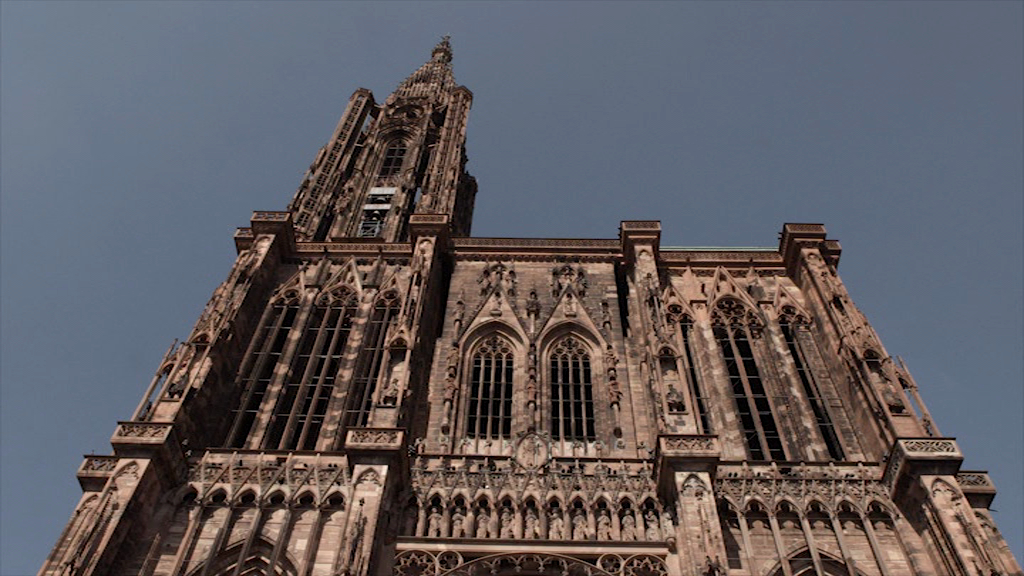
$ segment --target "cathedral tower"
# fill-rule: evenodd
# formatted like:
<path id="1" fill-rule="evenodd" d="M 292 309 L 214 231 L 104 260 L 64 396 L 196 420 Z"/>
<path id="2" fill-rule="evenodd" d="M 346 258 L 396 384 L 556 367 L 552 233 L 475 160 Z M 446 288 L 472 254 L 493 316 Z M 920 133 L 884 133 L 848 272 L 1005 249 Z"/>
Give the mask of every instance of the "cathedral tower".
<path id="1" fill-rule="evenodd" d="M 615 239 L 478 238 L 469 236 L 477 183 L 466 169 L 465 134 L 472 93 L 454 83 L 448 39 L 380 105 L 368 90 L 356 90 L 328 144 L 319 151 L 285 212 L 254 212 L 250 225 L 234 233 L 238 257 L 185 341 L 170 347 L 132 416 L 115 427 L 111 454 L 87 456 L 78 473 L 83 496 L 39 574 L 43 575 L 247 576 L 252 575 L 440 576 L 527 575 L 650 576 L 985 576 L 1022 574 L 988 511 L 996 492 L 986 472 L 960 470 L 962 456 L 955 440 L 939 433 L 904 362 L 887 352 L 837 275 L 841 249 L 820 224 L 785 224 L 778 247 L 758 249 L 662 248 L 658 221 L 623 221 Z"/>

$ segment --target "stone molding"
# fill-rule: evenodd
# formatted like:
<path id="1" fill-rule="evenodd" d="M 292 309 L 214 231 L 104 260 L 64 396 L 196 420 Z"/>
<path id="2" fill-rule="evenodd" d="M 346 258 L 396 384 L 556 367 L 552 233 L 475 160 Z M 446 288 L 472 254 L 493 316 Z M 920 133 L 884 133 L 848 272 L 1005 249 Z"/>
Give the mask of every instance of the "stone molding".
<path id="1" fill-rule="evenodd" d="M 188 483 L 196 492 L 196 500 L 209 505 L 218 492 L 224 492 L 223 504 L 237 503 L 240 497 L 250 492 L 255 498 L 254 504 L 260 506 L 276 505 L 271 501 L 275 494 L 281 494 L 283 504 L 298 506 L 305 496 L 311 496 L 315 505 L 322 506 L 332 501 L 332 496 L 339 495 L 348 503 L 352 487 L 347 455 L 337 453 L 321 453 L 299 454 L 284 452 L 244 452 L 223 450 L 205 452 L 200 460 L 192 462 L 188 470 Z"/>
<path id="2" fill-rule="evenodd" d="M 963 471 L 956 474 L 956 479 L 960 489 L 975 508 L 989 508 L 996 495 L 997 491 L 995 486 L 987 472 L 981 471 Z"/>
<path id="3" fill-rule="evenodd" d="M 480 576 L 509 573 L 526 573 L 547 576 L 667 576 L 669 572 L 663 555 L 653 554 L 642 546 L 634 550 L 603 554 L 597 558 L 582 559 L 571 556 L 573 552 L 560 549 L 550 550 L 542 545 L 532 547 L 530 552 L 506 551 L 466 560 L 461 553 L 449 550 L 401 549 L 396 557 L 395 576 Z M 593 551 L 583 551 L 591 556 Z"/>
<path id="4" fill-rule="evenodd" d="M 657 484 L 664 489 L 672 484 L 672 476 L 677 471 L 682 470 L 714 472 L 721 455 L 721 450 L 718 437 L 714 435 L 681 435 L 663 434 L 658 437 L 655 456 Z"/>
<path id="5" fill-rule="evenodd" d="M 346 434 L 345 446 L 347 450 L 365 450 L 396 451 L 401 449 L 404 441 L 405 433 L 403 429 L 385 428 L 350 428 Z"/>
<path id="6" fill-rule="evenodd" d="M 147 422 L 119 422 L 111 441 L 115 449 L 120 445 L 147 445 L 158 446 L 163 444 L 170 435 L 173 427 L 173 423 Z"/>
<path id="7" fill-rule="evenodd" d="M 77 477 L 80 485 L 85 492 L 91 490 L 95 491 L 100 490 L 106 483 L 108 478 L 112 476 L 120 460 L 119 456 L 107 455 L 91 455 L 86 456 L 77 473 Z"/>
<path id="8" fill-rule="evenodd" d="M 877 501 L 892 509 L 888 490 L 878 479 L 876 466 L 839 466 L 830 464 L 815 466 L 805 465 L 786 467 L 768 465 L 752 467 L 748 465 L 720 465 L 715 486 L 716 495 L 729 501 L 738 511 L 742 511 L 752 499 L 758 501 L 770 512 L 783 501 L 788 501 L 799 509 L 811 502 L 819 502 L 826 510 L 833 511 L 840 502 L 847 501 L 865 510 L 871 502 Z"/>

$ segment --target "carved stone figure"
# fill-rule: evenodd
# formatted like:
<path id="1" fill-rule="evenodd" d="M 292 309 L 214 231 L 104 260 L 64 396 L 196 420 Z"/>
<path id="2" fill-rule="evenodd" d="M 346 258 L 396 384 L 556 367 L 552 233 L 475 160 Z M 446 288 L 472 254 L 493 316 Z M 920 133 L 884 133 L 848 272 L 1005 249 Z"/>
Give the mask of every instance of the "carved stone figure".
<path id="1" fill-rule="evenodd" d="M 647 510 L 644 516 L 646 527 L 645 537 L 649 541 L 656 541 L 661 540 L 661 534 L 658 517 L 653 510 Z"/>
<path id="2" fill-rule="evenodd" d="M 534 539 L 539 538 L 540 534 L 539 527 L 539 520 L 534 508 L 527 508 L 527 510 L 525 517 L 524 538 L 529 539 Z"/>
<path id="3" fill-rule="evenodd" d="M 490 517 L 488 514 L 487 509 L 481 508 L 478 513 L 476 519 L 476 538 L 488 538 L 490 530 Z"/>
<path id="4" fill-rule="evenodd" d="M 607 510 L 601 510 L 597 519 L 597 538 L 600 540 L 607 540 L 611 539 L 611 520 Z"/>
<path id="5" fill-rule="evenodd" d="M 666 395 L 666 401 L 670 412 L 680 413 L 685 412 L 685 405 L 682 394 L 674 387 L 670 387 Z"/>
<path id="6" fill-rule="evenodd" d="M 550 511 L 549 518 L 549 539 L 562 539 L 565 537 L 564 530 L 564 521 L 559 511 L 557 509 Z"/>
<path id="7" fill-rule="evenodd" d="M 572 539 L 578 541 L 585 540 L 587 531 L 587 521 L 585 512 L 579 510 L 573 515 L 572 522 L 573 526 L 572 531 Z"/>
<path id="8" fill-rule="evenodd" d="M 455 379 L 446 379 L 445 383 L 444 394 L 444 401 L 449 404 L 454 401 L 458 389 L 458 385 Z"/>
<path id="9" fill-rule="evenodd" d="M 612 380 L 617 380 L 617 368 L 618 360 L 611 344 L 608 344 L 604 353 L 605 365 L 609 379 Z"/>
<path id="10" fill-rule="evenodd" d="M 464 536 L 466 518 L 460 507 L 453 513 L 451 521 L 452 526 L 451 529 L 451 534 L 453 538 L 459 538 Z"/>
<path id="11" fill-rule="evenodd" d="M 633 515 L 628 513 L 622 517 L 621 536 L 621 540 L 626 541 L 635 541 L 637 536 L 635 521 Z"/>
<path id="12" fill-rule="evenodd" d="M 526 310 L 527 314 L 534 317 L 539 316 L 540 312 L 540 304 L 536 290 L 531 290 L 527 302 L 526 306 Z"/>
<path id="13" fill-rule="evenodd" d="M 463 322 L 465 311 L 465 305 L 461 297 L 455 304 L 455 308 L 453 316 L 453 320 L 456 332 L 460 331 Z"/>
<path id="14" fill-rule="evenodd" d="M 392 378 L 387 384 L 382 392 L 381 401 L 382 404 L 388 406 L 393 406 L 397 404 L 399 384 L 397 378 Z"/>
<path id="15" fill-rule="evenodd" d="M 448 379 L 453 379 L 457 377 L 459 361 L 461 356 L 458 343 L 453 343 L 449 352 L 446 358 L 446 374 Z"/>
<path id="16" fill-rule="evenodd" d="M 500 531 L 500 538 L 514 538 L 513 516 L 511 510 L 508 508 L 504 508 L 501 513 L 500 520 L 501 524 Z"/>
<path id="17" fill-rule="evenodd" d="M 564 302 L 564 311 L 566 316 L 576 316 L 576 303 L 575 299 L 572 294 L 566 294 Z"/>
<path id="18" fill-rule="evenodd" d="M 438 508 L 435 505 L 431 510 L 428 520 L 428 528 L 427 537 L 441 537 L 441 530 L 442 516 Z"/>
<path id="19" fill-rule="evenodd" d="M 609 389 L 609 401 L 610 405 L 619 405 L 621 401 L 622 393 L 620 385 L 618 381 L 614 380 L 609 382 L 608 391 Z"/>

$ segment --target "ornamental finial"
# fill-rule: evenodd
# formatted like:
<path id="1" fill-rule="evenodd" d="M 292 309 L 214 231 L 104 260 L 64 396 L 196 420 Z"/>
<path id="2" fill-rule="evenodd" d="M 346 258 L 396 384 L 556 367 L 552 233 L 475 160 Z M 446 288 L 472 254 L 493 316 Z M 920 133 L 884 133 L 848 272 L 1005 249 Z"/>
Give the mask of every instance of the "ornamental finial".
<path id="1" fill-rule="evenodd" d="M 445 62 L 450 62 L 452 58 L 452 52 L 450 44 L 450 35 L 444 35 L 439 43 L 433 48 L 432 55 L 433 59 Z"/>

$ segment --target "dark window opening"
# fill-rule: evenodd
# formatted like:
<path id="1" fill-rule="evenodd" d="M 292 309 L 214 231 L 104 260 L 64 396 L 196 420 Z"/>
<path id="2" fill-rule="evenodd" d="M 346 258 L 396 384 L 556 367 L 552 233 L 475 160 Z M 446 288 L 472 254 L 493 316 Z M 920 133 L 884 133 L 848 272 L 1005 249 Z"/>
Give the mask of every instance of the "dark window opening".
<path id="1" fill-rule="evenodd" d="M 397 316 L 399 308 L 397 298 L 390 293 L 379 300 L 375 306 L 365 333 L 357 370 L 349 396 L 345 422 L 346 427 L 361 427 L 367 425 L 372 406 L 372 401 L 385 363 L 386 341 L 390 325 Z"/>
<path id="2" fill-rule="evenodd" d="M 269 434 L 264 446 L 269 449 L 314 450 L 334 389 L 336 376 L 342 359 L 356 310 L 356 297 L 347 291 L 325 300 L 315 307 L 304 332 L 297 356 L 294 360 L 284 389 L 271 418 Z"/>
<path id="3" fill-rule="evenodd" d="M 513 356 L 511 348 L 507 342 L 498 336 L 493 336 L 484 342 L 474 355 L 471 374 L 470 393 L 467 409 L 466 437 L 496 440 L 511 438 L 511 421 L 513 393 Z"/>
<path id="4" fill-rule="evenodd" d="M 791 324 L 787 318 L 783 317 L 780 321 L 780 326 L 788 348 L 805 393 L 808 398 L 816 423 L 828 450 L 830 457 L 835 460 L 843 460 L 844 454 L 833 423 L 821 394 L 819 388 L 805 362 L 796 338 L 796 331 L 800 328 Z"/>
<path id="5" fill-rule="evenodd" d="M 694 360 L 695 354 L 692 347 L 692 341 L 693 322 L 686 316 L 680 325 L 680 330 L 683 341 L 683 346 L 685 353 L 685 359 L 687 366 L 687 372 L 694 395 L 694 399 L 701 427 L 701 432 L 705 434 L 712 434 L 712 428 L 707 408 L 708 400 L 698 379 Z"/>
<path id="6" fill-rule="evenodd" d="M 729 376 L 730 388 L 737 407 L 737 412 L 750 458 L 755 461 L 768 459 L 785 460 L 785 454 L 769 401 L 763 385 L 748 337 L 745 326 L 739 325 L 729 328 L 718 324 L 713 330 L 722 352 Z"/>
<path id="7" fill-rule="evenodd" d="M 596 439 L 590 360 L 589 354 L 577 339 L 571 336 L 562 340 L 555 348 L 550 358 L 551 408 L 551 427 L 552 435 L 555 439 L 574 441 L 588 441 Z"/>
<path id="8" fill-rule="evenodd" d="M 230 447 L 242 448 L 250 434 L 264 398 L 273 378 L 277 364 L 281 359 L 288 336 L 293 325 L 299 308 L 298 301 L 279 301 L 272 304 L 262 326 L 259 330 L 244 380 L 244 392 L 240 407 L 236 412 Z"/>
<path id="9" fill-rule="evenodd" d="M 384 158 L 379 174 L 381 178 L 398 174 L 401 170 L 405 155 L 407 150 L 404 142 L 396 141 L 390 144 L 386 150 Z"/>

